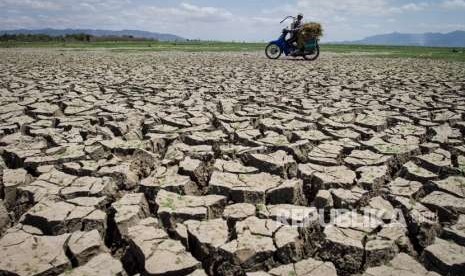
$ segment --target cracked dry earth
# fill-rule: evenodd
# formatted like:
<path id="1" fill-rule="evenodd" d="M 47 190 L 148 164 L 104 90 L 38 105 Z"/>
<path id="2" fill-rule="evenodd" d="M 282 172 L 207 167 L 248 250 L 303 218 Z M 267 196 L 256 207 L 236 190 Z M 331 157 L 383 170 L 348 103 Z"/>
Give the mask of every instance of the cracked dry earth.
<path id="1" fill-rule="evenodd" d="M 326 55 L 316 62 L 268 61 L 260 54 L 230 54 L 64 52 L 48 50 L 2 50 L 0 54 L 0 275 L 247 275 L 251 276 L 358 275 L 465 275 L 465 68 L 463 64 L 424 60 L 382 59 Z M 335 224 L 320 224 L 320 217 L 342 207 L 354 212 L 336 214 Z M 369 214 L 376 214 L 374 223 L 342 223 L 346 221 L 363 222 Z M 306 223 L 288 224 L 286 220 Z"/>

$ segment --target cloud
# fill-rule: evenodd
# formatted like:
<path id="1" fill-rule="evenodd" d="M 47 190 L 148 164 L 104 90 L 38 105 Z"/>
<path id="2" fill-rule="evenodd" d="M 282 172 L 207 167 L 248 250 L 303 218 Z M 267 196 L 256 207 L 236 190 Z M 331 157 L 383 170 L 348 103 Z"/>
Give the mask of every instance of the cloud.
<path id="1" fill-rule="evenodd" d="M 465 0 L 446 0 L 448 1 L 444 1 L 441 5 L 443 8 L 450 9 L 465 9 Z"/>
<path id="2" fill-rule="evenodd" d="M 425 2 L 421 2 L 423 3 L 410 3 L 403 5 L 400 7 L 399 8 L 400 11 L 421 11 L 425 9 L 430 6 L 430 4 Z"/>
<path id="3" fill-rule="evenodd" d="M 55 12 L 59 11 L 64 14 L 72 12 L 107 12 L 130 7 L 131 1 L 133 0 L 82 0 L 78 1 L 68 0 L 0 0 L 0 7 L 7 10 L 16 10 L 33 15 L 38 12 Z"/>
<path id="4" fill-rule="evenodd" d="M 151 5 L 152 6 L 143 6 L 130 9 L 122 12 L 122 16 L 131 17 L 139 21 L 144 20 L 148 22 L 156 20 L 156 21 L 166 23 L 164 24 L 178 25 L 182 24 L 183 25 L 194 22 L 207 23 L 230 21 L 234 19 L 234 15 L 230 12 L 224 9 L 207 6 L 203 7 L 185 3 L 181 3 L 180 5 L 172 7 L 163 7 Z"/>
<path id="5" fill-rule="evenodd" d="M 64 0 L 50 0 L 46 1 L 32 0 L 19 1 L 15 0 L 0 0 L 0 7 L 4 7 L 3 14 L 10 14 L 14 12 L 14 16 L 9 15 L 1 21 L 2 13 L 0 9 L 0 20 L 3 29 L 22 28 L 41 28 L 45 27 L 60 28 L 103 28 L 120 29 L 135 28 L 145 30 L 172 32 L 182 31 L 188 29 L 195 31 L 219 23 L 236 21 L 239 19 L 226 9 L 209 6 L 200 6 L 183 2 L 177 5 L 161 6 L 150 3 L 141 3 L 135 4 L 133 0 L 84 0 L 80 1 Z M 40 13 L 36 10 L 40 9 Z"/>
<path id="6" fill-rule="evenodd" d="M 328 0 L 324 1 L 304 0 L 297 0 L 297 6 L 298 8 L 321 13 L 326 14 L 335 14 L 358 15 L 367 15 L 374 16 L 385 13 L 389 9 L 388 1 L 384 0 Z"/>
<path id="7" fill-rule="evenodd" d="M 14 0 L 0 0 L 0 8 L 9 8 L 7 9 L 14 8 L 26 9 L 35 10 L 59 10 L 63 8 L 62 4 L 55 1 L 51 1 L 31 0 L 20 0 L 22 1 Z"/>
<path id="8" fill-rule="evenodd" d="M 370 29 L 379 29 L 381 26 L 378 24 L 366 24 L 362 26 L 365 28 Z"/>
<path id="9" fill-rule="evenodd" d="M 435 24 L 428 22 L 418 23 L 419 31 L 420 32 L 437 32 L 446 33 L 451 32 L 457 30 L 464 30 L 465 28 L 465 24 L 455 23 L 450 23 L 452 24 L 446 23 Z"/>
<path id="10" fill-rule="evenodd" d="M 383 16 L 408 12 L 422 11 L 423 10 L 430 6 L 430 4 L 426 2 L 414 3 L 408 3 L 398 6 L 397 6 L 389 0 L 328 0 L 324 1 L 306 0 L 298 0 L 297 4 L 298 8 L 307 10 L 311 12 L 314 11 L 320 14 L 327 15 L 333 15 L 337 14 L 341 15 L 364 16 L 374 17 Z M 454 0 L 457 1 L 465 1 L 465 0 Z"/>
<path id="11" fill-rule="evenodd" d="M 206 18 L 214 18 L 222 20 L 228 20 L 233 19 L 233 14 L 227 10 L 213 7 L 202 7 L 186 3 L 181 3 L 180 7 L 182 12 L 187 14 L 189 17 L 198 19 L 199 18 L 205 19 Z"/>

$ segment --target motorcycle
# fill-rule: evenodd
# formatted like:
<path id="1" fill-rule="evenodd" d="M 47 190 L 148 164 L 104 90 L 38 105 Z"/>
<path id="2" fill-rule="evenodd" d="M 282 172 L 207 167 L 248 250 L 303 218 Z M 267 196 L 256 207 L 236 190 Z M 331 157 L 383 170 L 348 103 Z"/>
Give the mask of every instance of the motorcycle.
<path id="1" fill-rule="evenodd" d="M 305 47 L 303 51 L 299 50 L 293 43 L 289 43 L 286 37 L 291 32 L 287 29 L 283 29 L 281 36 L 277 40 L 269 42 L 266 47 L 265 52 L 266 56 L 270 59 L 278 59 L 283 53 L 287 56 L 298 57 L 302 57 L 306 60 L 316 60 L 319 56 L 320 52 L 319 39 L 311 39 L 305 42 Z M 291 18 L 295 19 L 294 17 L 288 16 L 280 22 L 281 24 L 288 19 Z"/>

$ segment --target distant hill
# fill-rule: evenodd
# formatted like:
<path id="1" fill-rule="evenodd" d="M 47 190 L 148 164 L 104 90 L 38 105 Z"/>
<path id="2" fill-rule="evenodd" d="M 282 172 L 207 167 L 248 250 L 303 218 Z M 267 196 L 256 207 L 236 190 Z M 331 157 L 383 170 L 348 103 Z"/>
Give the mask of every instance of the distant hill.
<path id="1" fill-rule="evenodd" d="M 60 36 L 70 35 L 77 34 L 86 34 L 99 37 L 106 36 L 132 36 L 136 38 L 140 38 L 151 39 L 162 41 L 182 41 L 186 40 L 186 39 L 176 35 L 151 32 L 146 31 L 132 30 L 123 30 L 119 31 L 92 29 L 55 29 L 47 28 L 45 29 L 37 29 L 31 30 L 27 29 L 9 30 L 0 30 L 0 35 L 7 34 L 29 34 L 33 35 L 38 34 L 43 34 L 55 37 Z"/>
<path id="2" fill-rule="evenodd" d="M 465 31 L 456 31 L 448 33 L 435 33 L 413 34 L 404 34 L 395 32 L 395 33 L 371 36 L 361 40 L 356 41 L 352 41 L 336 42 L 339 44 L 349 44 L 372 45 L 381 45 L 404 46 L 419 46 L 442 47 L 465 47 Z"/>

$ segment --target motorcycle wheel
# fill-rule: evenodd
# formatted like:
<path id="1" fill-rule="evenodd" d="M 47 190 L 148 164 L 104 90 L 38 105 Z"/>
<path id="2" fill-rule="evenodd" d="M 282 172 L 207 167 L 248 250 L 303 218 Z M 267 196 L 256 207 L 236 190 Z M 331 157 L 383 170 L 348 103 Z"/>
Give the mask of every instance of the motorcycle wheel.
<path id="1" fill-rule="evenodd" d="M 303 58 L 306 60 L 313 61 L 317 59 L 319 57 L 320 53 L 320 48 L 318 44 L 313 54 L 309 55 L 303 55 Z"/>
<path id="2" fill-rule="evenodd" d="M 282 51 L 278 45 L 273 43 L 269 43 L 271 44 L 268 44 L 265 50 L 265 52 L 266 56 L 270 59 L 277 59 L 281 56 L 282 52 Z"/>

